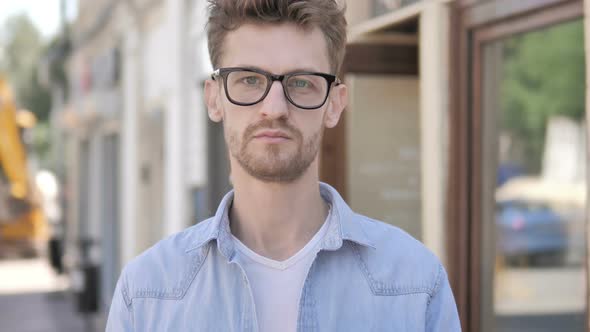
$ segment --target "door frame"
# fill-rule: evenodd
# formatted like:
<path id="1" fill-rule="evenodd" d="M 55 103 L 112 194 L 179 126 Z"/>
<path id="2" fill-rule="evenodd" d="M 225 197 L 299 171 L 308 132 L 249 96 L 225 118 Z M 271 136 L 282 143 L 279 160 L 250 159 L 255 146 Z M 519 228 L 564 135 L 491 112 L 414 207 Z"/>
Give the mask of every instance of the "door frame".
<path id="1" fill-rule="evenodd" d="M 487 42 L 584 17 L 583 0 L 491 0 L 483 2 L 475 0 L 458 0 L 455 4 L 452 13 L 452 44 L 458 47 L 450 47 L 451 71 L 459 74 L 451 77 L 451 110 L 457 110 L 450 113 L 450 164 L 448 177 L 449 181 L 447 207 L 447 218 L 450 228 L 448 244 L 449 260 L 449 276 L 454 289 L 463 330 L 476 332 L 480 331 L 481 315 L 481 226 L 479 222 L 481 217 L 482 178 L 481 169 L 483 157 L 481 151 L 482 138 L 480 134 L 482 129 L 482 48 Z M 588 279 L 588 268 L 586 263 L 586 274 Z"/>

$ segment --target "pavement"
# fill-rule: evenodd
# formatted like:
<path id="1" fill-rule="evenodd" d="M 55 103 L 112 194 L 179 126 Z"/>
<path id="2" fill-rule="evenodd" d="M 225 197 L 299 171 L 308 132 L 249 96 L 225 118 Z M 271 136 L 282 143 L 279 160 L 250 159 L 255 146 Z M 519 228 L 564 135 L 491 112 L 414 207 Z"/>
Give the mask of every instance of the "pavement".
<path id="1" fill-rule="evenodd" d="M 495 312 L 500 315 L 509 316 L 529 315 L 533 316 L 548 315 L 565 315 L 584 312 L 586 307 L 586 276 L 583 266 L 543 268 L 507 268 L 496 271 L 495 279 Z"/>
<path id="2" fill-rule="evenodd" d="M 585 331 L 586 327 L 585 313 L 568 313 L 565 314 L 524 315 L 498 316 L 496 318 L 494 331 L 511 332 L 551 332 L 574 331 Z"/>
<path id="3" fill-rule="evenodd" d="M 75 302 L 66 277 L 57 275 L 51 268 L 44 258 L 8 260 L 0 260 L 0 332 L 85 332 L 104 331 L 104 317 L 100 315 L 81 315 L 76 311 Z"/>
<path id="4" fill-rule="evenodd" d="M 586 280 L 583 266 L 562 266 L 558 267 L 540 267 L 502 268 L 496 271 L 495 277 L 494 302 L 494 330 L 506 332 L 544 332 L 567 331 L 584 331 L 586 324 L 585 312 L 586 304 Z"/>

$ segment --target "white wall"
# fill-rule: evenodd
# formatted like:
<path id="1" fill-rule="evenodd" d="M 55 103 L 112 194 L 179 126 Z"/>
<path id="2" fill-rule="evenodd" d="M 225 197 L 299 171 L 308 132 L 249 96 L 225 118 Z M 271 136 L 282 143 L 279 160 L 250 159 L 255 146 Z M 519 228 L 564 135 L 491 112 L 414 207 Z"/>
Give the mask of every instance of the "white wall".
<path id="1" fill-rule="evenodd" d="M 208 119 L 201 85 L 204 80 L 208 78 L 213 70 L 209 60 L 205 27 L 207 19 L 206 2 L 202 0 L 194 0 L 192 5 L 191 16 L 189 23 L 189 48 L 187 52 L 188 57 L 185 58 L 185 64 L 189 74 L 185 76 L 188 97 L 187 120 L 185 124 L 186 133 L 185 137 L 186 143 L 185 148 L 187 180 L 190 187 L 195 188 L 204 187 L 207 183 L 207 164 L 206 160 L 207 152 L 207 137 L 206 132 Z"/>
<path id="2" fill-rule="evenodd" d="M 206 0 L 165 0 L 138 19 L 133 16 L 129 7 L 125 7 L 128 13 L 126 23 L 121 25 L 123 36 L 122 68 L 123 72 L 122 86 L 124 105 L 121 134 L 121 179 L 122 263 L 126 262 L 138 254 L 150 244 L 170 234 L 180 231 L 194 221 L 189 220 L 189 189 L 206 185 L 206 117 L 199 81 L 205 78 L 211 71 L 206 50 L 206 37 L 203 30 L 206 17 Z M 150 203 L 146 198 L 154 195 L 141 195 L 141 167 L 145 161 L 145 151 L 150 148 L 142 145 L 142 137 L 149 134 L 141 123 L 142 119 L 158 118 L 162 121 L 164 154 L 162 165 L 152 165 L 156 168 L 163 167 L 161 192 L 162 207 L 156 218 L 162 221 L 147 225 L 141 219 L 142 206 Z M 146 226 L 154 228 L 149 232 L 144 231 Z"/>
<path id="3" fill-rule="evenodd" d="M 141 52 L 138 28 L 130 17 L 124 26 L 123 44 L 121 57 L 122 67 L 122 78 L 121 82 L 123 99 L 120 158 L 121 163 L 120 170 L 121 201 L 120 210 L 121 232 L 120 237 L 121 261 L 123 265 L 137 255 L 137 239 L 136 234 L 137 222 L 138 172 L 137 143 L 138 131 L 137 114 L 139 110 L 139 93 L 140 56 Z"/>

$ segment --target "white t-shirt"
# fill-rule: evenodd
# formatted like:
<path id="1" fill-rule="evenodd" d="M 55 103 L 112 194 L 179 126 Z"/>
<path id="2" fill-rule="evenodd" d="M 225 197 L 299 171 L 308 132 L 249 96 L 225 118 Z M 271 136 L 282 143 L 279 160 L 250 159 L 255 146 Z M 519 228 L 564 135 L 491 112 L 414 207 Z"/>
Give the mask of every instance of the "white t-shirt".
<path id="1" fill-rule="evenodd" d="M 307 244 L 296 254 L 284 261 L 278 261 L 267 258 L 256 253 L 243 244 L 240 240 L 233 236 L 236 252 L 236 258 L 238 262 L 244 269 L 252 291 L 259 328 L 259 332 L 296 331 L 299 305 L 302 289 L 310 267 L 319 249 L 320 242 L 327 232 L 330 214 L 321 228 Z"/>

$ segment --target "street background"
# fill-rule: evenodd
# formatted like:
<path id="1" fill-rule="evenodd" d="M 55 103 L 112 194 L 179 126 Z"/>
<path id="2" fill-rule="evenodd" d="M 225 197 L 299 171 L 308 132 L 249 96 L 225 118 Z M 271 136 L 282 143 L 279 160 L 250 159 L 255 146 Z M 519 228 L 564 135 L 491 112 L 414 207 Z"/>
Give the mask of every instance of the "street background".
<path id="1" fill-rule="evenodd" d="M 590 12 L 590 3 L 579 0 L 525 1 L 475 0 L 347 0 L 348 39 L 346 59 L 339 75 L 349 88 L 350 102 L 338 127 L 326 131 L 320 154 L 320 179 L 334 186 L 355 211 L 404 229 L 440 257 L 448 272 L 465 332 L 588 331 L 588 138 L 587 93 L 588 24 L 584 14 Z M 206 27 L 206 0 L 30 0 L 0 2 L 0 331 L 103 331 L 117 279 L 125 264 L 163 238 L 213 215 L 221 197 L 231 188 L 222 126 L 208 121 L 201 87 L 213 70 L 208 57 Z"/>

